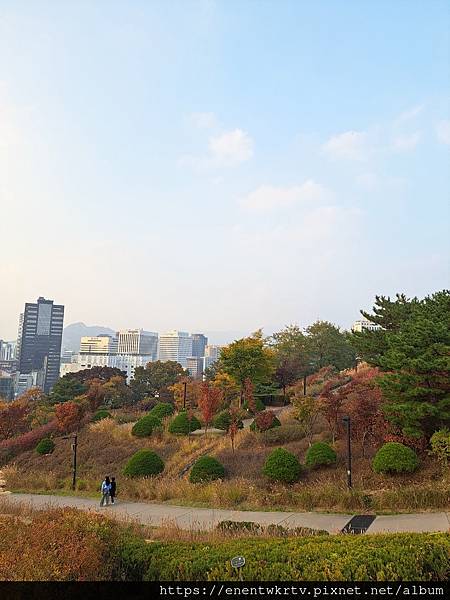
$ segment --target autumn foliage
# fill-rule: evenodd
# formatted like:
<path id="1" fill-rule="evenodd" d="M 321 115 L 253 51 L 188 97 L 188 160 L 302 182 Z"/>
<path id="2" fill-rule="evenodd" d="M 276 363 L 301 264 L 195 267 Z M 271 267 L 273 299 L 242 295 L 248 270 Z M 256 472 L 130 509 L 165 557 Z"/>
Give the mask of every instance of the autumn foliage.
<path id="1" fill-rule="evenodd" d="M 214 416 L 222 402 L 222 394 L 220 389 L 211 385 L 208 381 L 201 383 L 201 390 L 198 402 L 198 406 L 201 412 L 203 420 L 205 424 L 205 430 L 206 432 Z"/>
<path id="2" fill-rule="evenodd" d="M 58 429 L 62 432 L 68 432 L 79 428 L 82 422 L 84 415 L 84 407 L 78 403 L 69 401 L 56 406 L 55 413 L 56 420 Z"/>

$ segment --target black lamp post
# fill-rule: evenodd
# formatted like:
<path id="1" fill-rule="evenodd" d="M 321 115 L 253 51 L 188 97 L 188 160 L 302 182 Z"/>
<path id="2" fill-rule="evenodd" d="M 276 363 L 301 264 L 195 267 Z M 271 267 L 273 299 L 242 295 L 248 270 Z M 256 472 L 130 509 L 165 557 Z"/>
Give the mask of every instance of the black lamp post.
<path id="1" fill-rule="evenodd" d="M 347 436 L 347 484 L 349 489 L 353 488 L 352 487 L 352 467 L 351 444 L 351 420 L 349 416 L 344 416 L 342 421 L 346 424 Z"/>
<path id="2" fill-rule="evenodd" d="M 187 389 L 187 382 L 185 379 L 183 382 L 184 387 L 183 394 L 183 407 L 184 411 L 186 409 L 186 405 Z"/>
<path id="3" fill-rule="evenodd" d="M 73 457 L 73 471 L 72 486 L 72 490 L 75 491 L 76 486 L 77 464 L 77 445 L 78 439 L 77 441 L 78 436 L 76 432 L 73 436 L 66 436 L 62 438 L 65 439 L 72 439 L 73 441 L 71 447 L 72 447 Z"/>

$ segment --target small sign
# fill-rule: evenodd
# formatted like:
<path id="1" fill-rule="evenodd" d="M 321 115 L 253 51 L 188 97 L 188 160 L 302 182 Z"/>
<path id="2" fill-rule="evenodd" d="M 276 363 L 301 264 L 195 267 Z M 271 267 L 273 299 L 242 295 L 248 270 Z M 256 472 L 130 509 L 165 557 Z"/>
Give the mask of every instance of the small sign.
<path id="1" fill-rule="evenodd" d="M 245 564 L 245 558 L 242 556 L 236 556 L 231 559 L 231 566 L 235 568 L 240 568 L 244 566 Z"/>

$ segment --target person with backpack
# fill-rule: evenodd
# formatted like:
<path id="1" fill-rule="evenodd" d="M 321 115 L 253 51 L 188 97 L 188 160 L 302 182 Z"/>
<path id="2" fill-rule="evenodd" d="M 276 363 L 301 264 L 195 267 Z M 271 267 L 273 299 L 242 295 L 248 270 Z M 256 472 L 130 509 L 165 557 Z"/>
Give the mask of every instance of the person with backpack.
<path id="1" fill-rule="evenodd" d="M 110 494 L 111 504 L 114 504 L 114 500 L 116 495 L 116 484 L 115 477 L 112 477 L 111 480 L 110 489 L 109 496 Z"/>
<path id="2" fill-rule="evenodd" d="M 106 476 L 104 480 L 101 485 L 101 493 L 102 495 L 100 503 L 100 507 L 103 507 L 106 501 L 106 505 L 109 505 L 110 493 L 111 488 L 111 484 L 109 476 Z"/>

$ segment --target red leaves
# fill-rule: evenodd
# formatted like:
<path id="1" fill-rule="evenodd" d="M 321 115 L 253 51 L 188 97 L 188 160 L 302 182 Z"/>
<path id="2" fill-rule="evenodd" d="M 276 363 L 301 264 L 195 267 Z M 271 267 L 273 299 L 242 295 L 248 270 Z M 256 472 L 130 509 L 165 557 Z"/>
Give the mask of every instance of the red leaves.
<path id="1" fill-rule="evenodd" d="M 214 415 L 222 401 L 222 394 L 220 389 L 212 386 L 206 381 L 201 384 L 200 395 L 198 401 L 198 406 L 201 412 L 203 420 L 205 424 L 205 429 L 207 429 Z"/>
<path id="2" fill-rule="evenodd" d="M 260 413 L 256 415 L 255 419 L 255 423 L 258 430 L 262 432 L 267 430 L 271 428 L 274 420 L 275 419 L 275 415 L 273 411 L 268 410 Z"/>
<path id="3" fill-rule="evenodd" d="M 75 429 L 78 429 L 83 419 L 84 413 L 83 407 L 77 403 L 68 401 L 57 405 L 55 411 L 56 422 L 59 430 L 63 432 L 68 432 Z"/>

